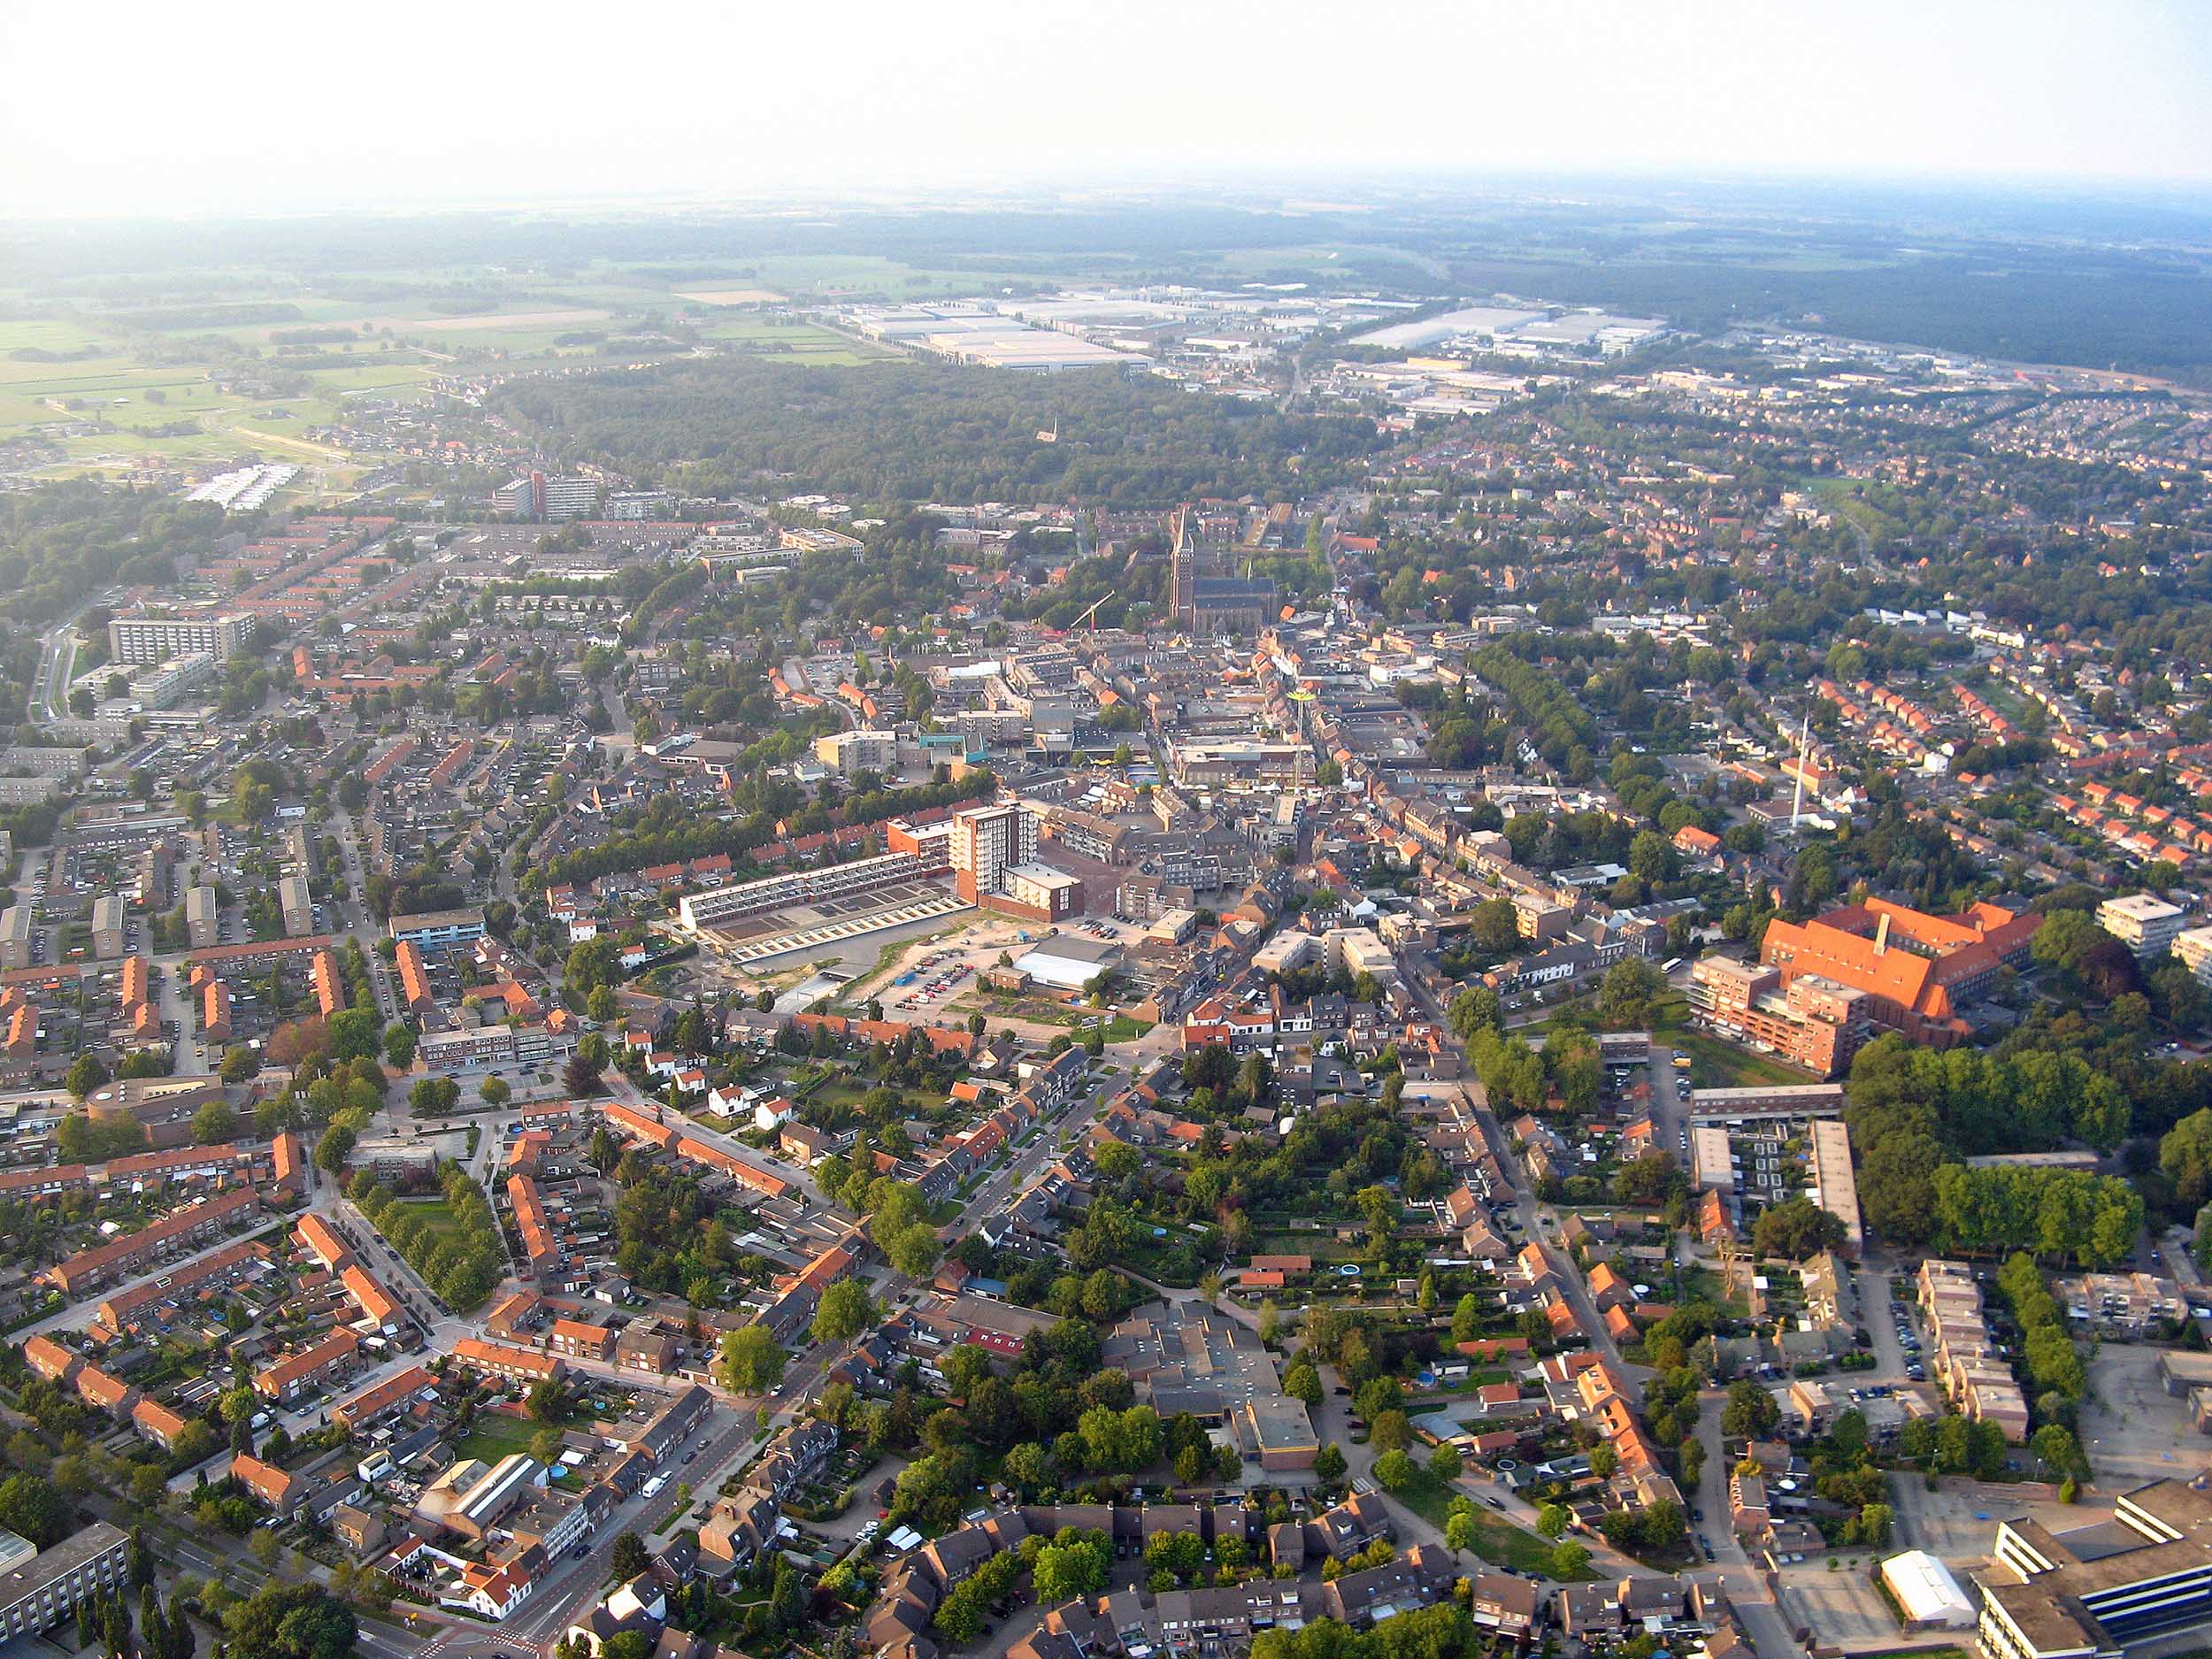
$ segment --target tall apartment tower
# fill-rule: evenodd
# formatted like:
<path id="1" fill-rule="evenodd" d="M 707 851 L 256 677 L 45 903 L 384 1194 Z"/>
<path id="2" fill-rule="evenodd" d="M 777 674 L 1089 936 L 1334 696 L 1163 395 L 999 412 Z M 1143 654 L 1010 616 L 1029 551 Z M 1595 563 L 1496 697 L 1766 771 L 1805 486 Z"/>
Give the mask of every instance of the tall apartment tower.
<path id="1" fill-rule="evenodd" d="M 957 814 L 952 824 L 950 850 L 956 894 L 969 904 L 1001 890 L 1006 870 L 1035 862 L 1040 833 L 1036 816 L 1017 803 L 967 810 Z"/>

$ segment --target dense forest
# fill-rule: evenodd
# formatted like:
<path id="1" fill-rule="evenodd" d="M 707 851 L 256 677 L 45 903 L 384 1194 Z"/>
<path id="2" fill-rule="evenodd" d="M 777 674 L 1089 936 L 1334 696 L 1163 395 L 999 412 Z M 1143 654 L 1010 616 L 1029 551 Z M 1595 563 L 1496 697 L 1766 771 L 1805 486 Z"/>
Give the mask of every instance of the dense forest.
<path id="1" fill-rule="evenodd" d="M 211 503 L 184 502 L 173 495 L 116 489 L 89 479 L 47 485 L 31 491 L 0 496 L 0 614 L 20 622 L 46 622 L 104 585 L 115 581 L 151 582 L 168 579 L 176 556 L 200 557 L 211 549 L 219 533 L 253 527 L 256 518 L 234 518 L 226 527 L 224 510 Z"/>
<path id="2" fill-rule="evenodd" d="M 1291 415 L 1225 398 L 1194 396 L 1168 382 L 1100 369 L 1037 377 L 940 363 L 910 362 L 832 368 L 740 358 L 680 363 L 579 378 L 514 381 L 497 395 L 501 409 L 536 434 L 560 462 L 604 461 L 652 482 L 692 492 L 746 488 L 766 474 L 866 500 L 1085 500 L 1163 506 L 1195 496 L 1291 495 L 1358 476 L 1377 440 L 1372 422 L 1349 416 Z M 1034 434 L 1057 424 L 1059 442 L 1041 444 Z"/>
<path id="3" fill-rule="evenodd" d="M 1577 257 L 1552 260 L 1485 255 L 1452 262 L 1453 275 L 1470 291 L 1502 290 L 1636 314 L 1663 314 L 1701 333 L 1753 320 L 1809 323 L 1832 334 L 1976 353 L 2007 360 L 2118 367 L 2177 377 L 2201 384 L 2212 369 L 2212 288 L 2199 273 L 2144 256 L 2083 249 L 2025 261 L 2016 255 L 1903 261 L 1880 268 L 1786 269 L 1728 257 Z"/>

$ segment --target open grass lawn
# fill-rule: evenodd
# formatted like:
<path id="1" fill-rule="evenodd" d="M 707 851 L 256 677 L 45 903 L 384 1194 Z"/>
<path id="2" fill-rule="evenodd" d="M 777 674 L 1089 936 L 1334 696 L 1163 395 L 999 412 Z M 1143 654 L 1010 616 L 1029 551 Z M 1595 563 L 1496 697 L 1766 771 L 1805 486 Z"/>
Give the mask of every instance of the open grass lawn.
<path id="1" fill-rule="evenodd" d="M 446 1200 L 442 1196 L 424 1198 L 411 1198 L 400 1201 L 407 1209 L 424 1217 L 442 1242 L 457 1240 L 459 1236 L 458 1225 Z"/>
<path id="2" fill-rule="evenodd" d="M 1388 1494 L 1441 1531 L 1446 1524 L 1453 1498 L 1466 1495 L 1474 1505 L 1474 1553 L 1490 1563 L 1549 1578 L 1553 1543 L 1540 1535 L 1512 1525 L 1467 1494 L 1436 1480 L 1425 1467 L 1418 1470 L 1416 1479 L 1404 1489 Z M 1586 1569 L 1581 1578 L 1593 1578 L 1597 1574 Z"/>
<path id="3" fill-rule="evenodd" d="M 1705 1033 L 1678 1031 L 1666 1033 L 1667 1043 L 1692 1056 L 1696 1064 L 1694 1074 L 1696 1087 L 1722 1087 L 1802 1084 L 1819 1080 L 1813 1074 L 1766 1056 L 1752 1053 Z"/>
<path id="4" fill-rule="evenodd" d="M 933 272 L 881 256 L 833 254 L 770 255 L 747 263 L 755 273 L 745 277 L 743 286 L 758 286 L 783 293 L 797 302 L 841 296 L 912 300 L 972 294 L 1019 273 L 980 271 Z M 704 286 L 687 280 L 686 288 Z"/>
<path id="5" fill-rule="evenodd" d="M 107 337 L 76 319 L 61 317 L 13 317 L 0 319 L 0 355 L 27 349 L 65 353 L 102 345 Z"/>
<path id="6" fill-rule="evenodd" d="M 526 1453 L 538 1427 L 525 1421 L 493 1412 L 481 1412 L 475 1419 L 469 1434 L 455 1448 L 458 1457 L 477 1458 L 490 1465 L 512 1454 Z"/>
<path id="7" fill-rule="evenodd" d="M 1013 995 L 988 990 L 979 990 L 952 1002 L 949 1011 L 965 1014 L 981 1012 L 987 1019 L 1004 1018 L 1075 1031 L 1087 1031 L 1105 1012 L 1085 1005 L 1063 1003 L 1045 997 Z M 1152 1025 L 1117 1011 L 1106 1016 L 1104 1040 L 1110 1042 L 1131 1041 L 1152 1030 Z"/>
<path id="8" fill-rule="evenodd" d="M 1809 480 L 1811 490 L 1824 499 L 1834 511 L 1870 536 L 1886 538 L 1898 534 L 1902 527 L 1896 518 L 1864 497 L 1863 486 L 1855 480 L 1825 477 Z"/>
<path id="9" fill-rule="evenodd" d="M 848 1076 L 839 1076 L 806 1093 L 803 1097 L 806 1103 L 825 1106 L 856 1106 L 872 1086 Z"/>

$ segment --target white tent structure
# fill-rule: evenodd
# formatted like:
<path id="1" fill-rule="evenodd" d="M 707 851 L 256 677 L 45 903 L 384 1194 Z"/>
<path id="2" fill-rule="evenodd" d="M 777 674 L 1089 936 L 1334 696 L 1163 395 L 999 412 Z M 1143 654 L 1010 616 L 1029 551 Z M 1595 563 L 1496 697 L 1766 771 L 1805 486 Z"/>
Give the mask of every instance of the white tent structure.
<path id="1" fill-rule="evenodd" d="M 1921 1549 L 1900 1554 L 1883 1562 L 1880 1575 L 1903 1610 L 1908 1631 L 1970 1628 L 1977 1623 L 1973 1607 L 1952 1572 L 1940 1560 Z"/>

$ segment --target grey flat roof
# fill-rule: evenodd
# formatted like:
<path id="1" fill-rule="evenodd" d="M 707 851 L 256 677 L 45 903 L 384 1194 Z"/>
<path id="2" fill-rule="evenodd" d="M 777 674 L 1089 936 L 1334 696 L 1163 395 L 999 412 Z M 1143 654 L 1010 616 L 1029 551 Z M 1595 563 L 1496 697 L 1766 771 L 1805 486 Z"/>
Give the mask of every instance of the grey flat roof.
<path id="1" fill-rule="evenodd" d="M 1119 947 L 1112 942 L 1069 934 L 1059 934 L 1037 941 L 1025 949 L 1023 956 L 1043 954 L 1064 959 L 1099 964 L 1118 956 Z"/>
<path id="2" fill-rule="evenodd" d="M 115 1548 L 127 1542 L 127 1534 L 107 1522 L 96 1522 L 50 1548 L 36 1555 L 20 1567 L 0 1575 L 0 1607 L 12 1606 Z"/>

